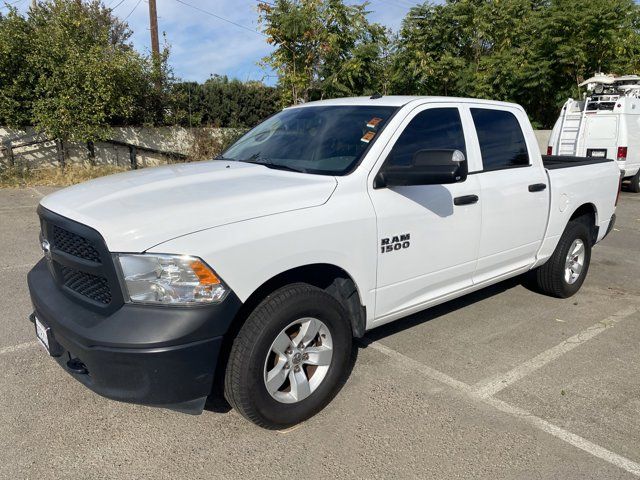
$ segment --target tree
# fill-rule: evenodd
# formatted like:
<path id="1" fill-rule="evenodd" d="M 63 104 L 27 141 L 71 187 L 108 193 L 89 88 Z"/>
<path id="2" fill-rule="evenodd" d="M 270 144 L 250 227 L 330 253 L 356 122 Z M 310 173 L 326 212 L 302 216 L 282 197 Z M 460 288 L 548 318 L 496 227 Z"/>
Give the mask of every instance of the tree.
<path id="1" fill-rule="evenodd" d="M 29 21 L 32 25 L 32 41 L 26 59 L 30 69 L 37 74 L 33 112 L 34 125 L 52 137 L 66 140 L 87 141 L 106 137 L 109 125 L 126 123 L 140 118 L 144 106 L 140 100 L 145 98 L 151 87 L 150 63 L 139 55 L 128 42 L 131 32 L 121 21 L 111 15 L 111 11 L 95 0 L 85 3 L 73 0 L 49 0 L 40 3 L 29 11 Z"/>
<path id="2" fill-rule="evenodd" d="M 283 104 L 290 104 L 322 97 L 326 94 L 333 96 L 341 96 L 368 93 L 381 88 L 383 77 L 381 73 L 381 53 L 388 44 L 387 31 L 380 25 L 370 23 L 367 18 L 366 2 L 360 5 L 347 5 L 341 0 L 276 0 L 274 4 L 262 2 L 257 5 L 268 41 L 277 48 L 263 61 L 277 71 L 283 94 Z"/>
<path id="3" fill-rule="evenodd" d="M 640 51 L 639 7 L 631 0 L 467 0 L 447 0 L 444 4 L 434 5 L 427 3 L 412 8 L 402 24 L 392 65 L 392 90 L 399 93 L 439 94 L 477 97 L 511 101 L 523 104 L 537 126 L 551 126 L 556 117 L 558 109 L 568 96 L 577 94 L 577 83 L 598 71 L 625 73 L 638 72 Z"/>
<path id="4" fill-rule="evenodd" d="M 30 9 L 25 19 L 12 8 L 6 17 L 0 19 L 0 43 L 0 97 L 2 105 L 0 115 L 5 123 L 16 126 L 31 124 L 52 138 L 74 141 L 91 141 L 107 137 L 109 125 L 135 123 L 158 119 L 150 116 L 153 103 L 158 100 L 154 74 L 150 60 L 138 54 L 129 42 L 130 29 L 97 0 L 83 2 L 76 0 L 43 0 Z"/>
<path id="5" fill-rule="evenodd" d="M 462 71 L 467 68 L 471 55 L 469 26 L 456 13 L 451 5 L 433 5 L 425 3 L 411 9 L 404 20 L 400 32 L 393 61 L 392 88 L 396 93 L 417 94 L 431 94 L 454 95 L 459 93 L 458 83 L 463 76 Z"/>
<path id="6" fill-rule="evenodd" d="M 276 88 L 266 86 L 260 82 L 242 82 L 238 80 L 231 80 L 227 77 L 215 75 L 202 84 L 195 82 L 177 82 L 171 88 L 168 123 L 191 127 L 207 125 L 220 127 L 243 128 L 251 127 L 278 110 L 280 91 Z"/>
<path id="7" fill-rule="evenodd" d="M 542 34 L 538 43 L 541 56 L 548 59 L 554 67 L 550 72 L 550 80 L 555 88 L 555 104 L 560 105 L 568 96 L 579 97 L 578 83 L 598 72 L 625 74 L 637 73 L 640 69 L 640 7 L 632 0 L 609 0 L 605 2 L 596 0 L 552 0 L 545 12 Z"/>
<path id="8" fill-rule="evenodd" d="M 335 97 L 369 94 L 383 90 L 384 84 L 383 52 L 388 46 L 388 32 L 384 27 L 376 23 L 370 23 L 367 19 L 367 3 L 352 6 L 344 4 L 342 0 L 330 0 L 321 6 L 320 12 L 323 28 L 318 71 L 319 86 L 324 96 Z"/>
<path id="9" fill-rule="evenodd" d="M 550 62 L 538 56 L 533 41 L 540 31 L 541 2 L 528 0 L 505 0 L 497 1 L 475 0 L 451 0 L 444 4 L 435 6 L 426 4 L 413 8 L 403 22 L 394 63 L 394 88 L 405 93 L 414 92 L 425 94 L 472 96 L 516 101 L 535 107 L 548 91 L 549 85 L 545 84 Z"/>
<path id="10" fill-rule="evenodd" d="M 25 59 L 29 51 L 32 29 L 26 19 L 19 15 L 15 8 L 10 7 L 8 13 L 4 16 L 0 13 L 0 123 L 8 126 L 17 128 L 31 124 L 33 94 L 35 89 L 36 77 L 33 73 L 25 64 Z"/>

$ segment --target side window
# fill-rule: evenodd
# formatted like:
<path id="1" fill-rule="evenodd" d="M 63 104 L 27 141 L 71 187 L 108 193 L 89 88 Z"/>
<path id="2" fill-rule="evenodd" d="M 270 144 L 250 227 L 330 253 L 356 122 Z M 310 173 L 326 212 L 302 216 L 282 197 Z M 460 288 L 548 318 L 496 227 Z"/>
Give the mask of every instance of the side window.
<path id="1" fill-rule="evenodd" d="M 517 118 L 511 112 L 505 111 L 488 109 L 472 108 L 471 112 L 476 129 L 481 151 L 484 171 L 496 170 L 521 166 L 526 166 L 530 164 L 526 142 Z"/>
<path id="2" fill-rule="evenodd" d="M 404 130 L 396 142 L 387 160 L 388 164 L 399 166 L 411 166 L 414 153 L 424 149 L 442 149 L 461 150 L 466 156 L 466 149 L 463 129 L 458 108 L 434 108 L 425 110 L 414 117 Z"/>

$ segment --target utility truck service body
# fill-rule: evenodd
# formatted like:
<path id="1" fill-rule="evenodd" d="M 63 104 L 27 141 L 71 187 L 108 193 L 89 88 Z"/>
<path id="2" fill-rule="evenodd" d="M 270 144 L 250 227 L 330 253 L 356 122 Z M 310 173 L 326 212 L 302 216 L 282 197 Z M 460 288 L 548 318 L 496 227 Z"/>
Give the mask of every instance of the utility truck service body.
<path id="1" fill-rule="evenodd" d="M 541 157 L 534 133 L 521 106 L 506 103 L 457 98 L 376 96 L 315 102 L 286 109 L 253 129 L 215 161 L 151 168 L 97 179 L 50 194 L 39 204 L 44 257 L 28 275 L 37 336 L 65 370 L 94 391 L 109 398 L 200 413 L 208 397 L 220 391 L 241 414 L 264 428 L 281 428 L 307 419 L 330 401 L 346 378 L 353 337 L 362 337 L 367 330 L 527 271 L 542 292 L 562 298 L 575 294 L 586 277 L 592 247 L 612 230 L 621 174 L 615 162 L 602 158 Z"/>
<path id="2" fill-rule="evenodd" d="M 640 193 L 640 76 L 632 75 L 617 77 L 600 74 L 584 81 L 581 85 L 588 88 L 584 100 L 569 99 L 564 105 L 551 133 L 548 145 L 548 154 L 573 156 L 577 155 L 596 158 L 609 158 L 617 161 L 625 180 L 629 182 L 630 191 Z"/>

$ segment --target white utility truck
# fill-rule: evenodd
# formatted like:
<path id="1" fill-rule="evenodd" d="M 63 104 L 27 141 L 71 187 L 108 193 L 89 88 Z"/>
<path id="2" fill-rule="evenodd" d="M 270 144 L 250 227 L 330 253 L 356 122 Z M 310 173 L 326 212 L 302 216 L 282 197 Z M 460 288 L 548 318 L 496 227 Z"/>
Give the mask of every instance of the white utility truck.
<path id="1" fill-rule="evenodd" d="M 285 109 L 250 131 L 216 160 L 144 169 L 97 179 L 53 193 L 42 200 L 39 209 L 43 258 L 28 275 L 36 334 L 49 353 L 67 371 L 93 391 L 113 399 L 200 413 L 208 399 L 220 392 L 246 418 L 265 428 L 282 428 L 304 420 L 322 409 L 335 395 L 348 374 L 352 340 L 368 330 L 528 271 L 541 292 L 565 299 L 578 291 L 587 275 L 592 247 L 612 230 L 621 174 L 616 163 L 605 158 L 542 157 L 526 113 L 517 105 L 491 101 L 430 97 L 374 97 L 322 101 Z"/>
<path id="2" fill-rule="evenodd" d="M 547 154 L 601 158 L 604 157 L 616 160 L 632 192 L 640 193 L 640 76 L 630 75 L 617 77 L 608 75 L 598 74 L 581 83 L 580 87 L 587 87 L 587 92 L 583 101 L 569 99 L 564 105 L 553 129 L 548 146 Z"/>

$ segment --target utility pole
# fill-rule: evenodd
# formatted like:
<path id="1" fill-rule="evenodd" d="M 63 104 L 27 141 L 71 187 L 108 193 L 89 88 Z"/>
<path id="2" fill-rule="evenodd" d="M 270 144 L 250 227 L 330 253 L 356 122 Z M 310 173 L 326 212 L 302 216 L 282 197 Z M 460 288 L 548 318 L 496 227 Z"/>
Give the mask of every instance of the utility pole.
<path id="1" fill-rule="evenodd" d="M 158 25 L 156 4 L 156 0 L 148 0 L 149 8 L 150 24 L 151 40 L 152 54 L 155 61 L 159 61 L 160 56 L 159 43 Z"/>
<path id="2" fill-rule="evenodd" d="M 155 116 L 157 121 L 160 121 L 163 115 L 162 110 L 162 103 L 160 99 L 162 94 L 162 60 L 160 55 L 159 42 L 158 26 L 156 0 L 148 0 L 149 8 L 150 25 L 153 73 L 155 78 L 155 88 L 157 97 L 157 101 L 155 107 Z M 132 168 L 137 168 L 135 164 L 135 152 L 132 153 Z"/>

